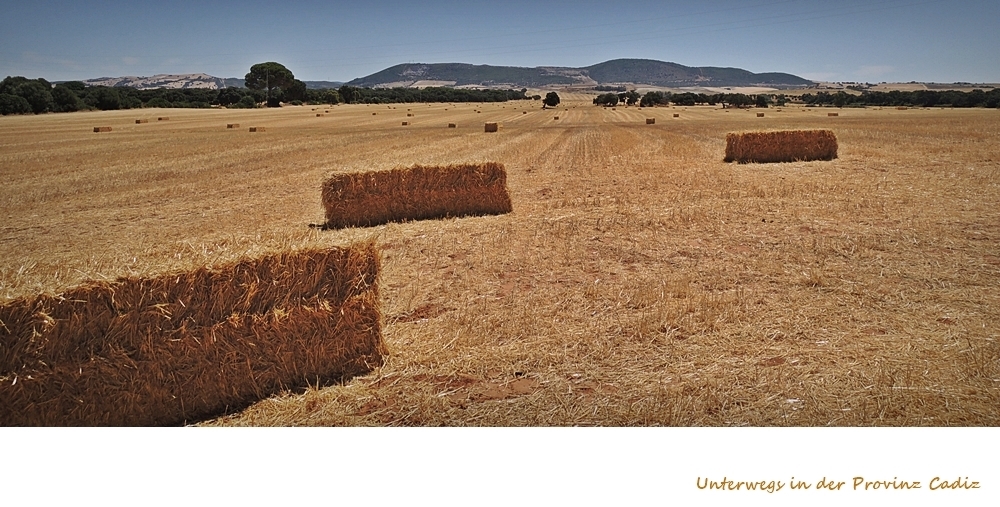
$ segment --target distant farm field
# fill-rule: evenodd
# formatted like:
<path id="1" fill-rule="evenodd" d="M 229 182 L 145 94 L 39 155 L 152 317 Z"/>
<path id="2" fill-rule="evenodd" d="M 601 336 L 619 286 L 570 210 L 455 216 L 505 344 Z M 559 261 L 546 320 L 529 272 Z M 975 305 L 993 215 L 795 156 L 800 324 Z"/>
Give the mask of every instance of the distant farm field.
<path id="1" fill-rule="evenodd" d="M 387 362 L 370 373 L 336 385 L 280 394 L 208 425 L 347 425 L 996 426 L 1000 417 L 1000 111 L 978 109 L 808 109 L 724 110 L 714 107 L 600 109 L 583 93 L 565 95 L 559 108 L 542 110 L 539 102 L 309 106 L 264 110 L 139 110 L 0 117 L 0 303 L 41 293 L 58 293 L 82 282 L 197 268 L 294 248 L 339 246 L 374 238 L 382 255 L 381 294 Z M 419 221 L 334 231 L 308 227 L 324 221 L 320 186 L 331 173 L 496 161 L 504 164 L 514 212 L 495 216 Z M 831 129 L 840 146 L 833 160 L 749 165 L 723 162 L 729 132 Z M 485 122 L 499 122 L 499 132 L 484 133 Z"/>

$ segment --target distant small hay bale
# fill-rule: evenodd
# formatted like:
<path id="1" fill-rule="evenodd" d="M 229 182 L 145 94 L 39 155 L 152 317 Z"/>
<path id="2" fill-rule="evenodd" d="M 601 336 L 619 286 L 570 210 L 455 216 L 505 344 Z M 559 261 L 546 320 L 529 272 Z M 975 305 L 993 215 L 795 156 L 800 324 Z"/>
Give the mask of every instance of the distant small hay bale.
<path id="1" fill-rule="evenodd" d="M 837 158 L 838 143 L 834 133 L 829 130 L 803 130 L 799 131 L 789 131 L 730 133 L 726 137 L 725 162 L 754 163 L 789 162 L 797 161 L 830 160 Z"/>
<path id="2" fill-rule="evenodd" d="M 95 133 L 100 132 L 110 132 L 112 131 L 112 127 L 108 126 L 103 126 L 105 127 L 94 127 L 93 130 Z"/>
<path id="3" fill-rule="evenodd" d="M 555 120 L 559 120 L 560 118 L 559 116 L 555 116 L 554 119 Z"/>
<path id="4" fill-rule="evenodd" d="M 673 113 L 673 118 L 679 118 L 679 113 Z"/>
<path id="5" fill-rule="evenodd" d="M 839 115 L 839 113 L 835 112 L 834 112 L 827 113 L 827 116 L 830 117 L 838 117 Z"/>
<path id="6" fill-rule="evenodd" d="M 227 129 L 232 129 L 241 127 L 239 123 L 230 123 L 228 124 L 227 125 Z"/>
<path id="7" fill-rule="evenodd" d="M 407 121 L 403 121 L 402 124 L 402 126 L 409 126 L 409 122 Z"/>
<path id="8" fill-rule="evenodd" d="M 321 117 L 325 116 L 325 115 L 321 113 L 317 113 L 316 116 L 317 117 Z"/>
<path id="9" fill-rule="evenodd" d="M 399 221 L 468 216 L 505 214 L 513 211 L 506 183 L 506 172 L 503 164 L 491 162 L 442 166 L 415 166 L 384 171 L 340 174 L 333 175 L 323 183 L 322 196 L 328 228 L 364 227 Z"/>
<path id="10" fill-rule="evenodd" d="M 323 111 L 326 113 L 327 113 L 331 112 L 328 110 Z"/>
<path id="11" fill-rule="evenodd" d="M 266 130 L 265 127 L 250 127 L 249 130 L 249 132 L 263 132 Z"/>
<path id="12" fill-rule="evenodd" d="M 611 108 L 612 111 L 616 111 L 616 108 L 614 107 Z"/>
<path id="13" fill-rule="evenodd" d="M 382 364 L 386 352 L 382 337 L 378 277 L 380 269 L 379 249 L 371 241 L 340 248 L 288 251 L 213 267 L 146 278 L 131 277 L 108 281 L 91 281 L 56 296 L 45 294 L 0 304 L 0 370 L 5 381 L 0 382 L 0 426 L 136 426 L 185 424 L 233 412 L 274 394 L 321 383 L 328 384 L 368 372 Z"/>
<path id="14" fill-rule="evenodd" d="M 137 124 L 141 124 L 148 123 L 148 119 L 136 119 L 135 122 Z"/>
<path id="15" fill-rule="evenodd" d="M 498 123 L 494 122 L 487 122 L 484 126 L 484 131 L 488 133 L 498 132 L 499 128 L 500 128 Z"/>
<path id="16" fill-rule="evenodd" d="M 170 117 L 159 117 L 158 116 L 157 121 L 165 121 L 170 120 Z"/>
<path id="17" fill-rule="evenodd" d="M 378 114 L 375 112 L 372 113 L 373 116 Z"/>
<path id="18" fill-rule="evenodd" d="M 448 128 L 457 128 L 457 125 L 454 123 L 449 123 L 448 126 Z"/>
<path id="19" fill-rule="evenodd" d="M 407 113 L 407 117 L 411 117 L 414 116 L 412 113 Z"/>
<path id="20" fill-rule="evenodd" d="M 646 118 L 645 122 L 646 122 L 647 125 L 655 124 L 655 118 Z"/>
<path id="21" fill-rule="evenodd" d="M 527 111 L 522 111 L 522 114 L 527 114 Z"/>
<path id="22" fill-rule="evenodd" d="M 765 113 L 759 112 L 757 114 L 756 112 L 756 117 L 761 118 L 763 118 Z"/>

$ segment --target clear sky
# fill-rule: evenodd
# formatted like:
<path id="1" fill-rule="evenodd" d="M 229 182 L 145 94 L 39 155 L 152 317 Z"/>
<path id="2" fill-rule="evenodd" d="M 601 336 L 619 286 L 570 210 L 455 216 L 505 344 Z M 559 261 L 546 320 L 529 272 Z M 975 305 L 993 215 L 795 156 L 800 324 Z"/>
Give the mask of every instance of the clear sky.
<path id="1" fill-rule="evenodd" d="M 1000 0 L 834 0 L 578 1 L 384 1 L 380 0 L 326 1 L 178 1 L 0 0 L 0 77 L 10 75 L 58 81 L 104 77 L 205 73 L 218 77 L 243 77 L 254 63 L 280 61 L 302 80 L 349 81 L 400 63 L 461 63 L 524 66 L 586 66 L 617 58 L 649 58 L 693 66 L 739 67 L 754 72 L 789 72 L 812 80 L 878 82 L 885 81 L 1000 82 Z"/>

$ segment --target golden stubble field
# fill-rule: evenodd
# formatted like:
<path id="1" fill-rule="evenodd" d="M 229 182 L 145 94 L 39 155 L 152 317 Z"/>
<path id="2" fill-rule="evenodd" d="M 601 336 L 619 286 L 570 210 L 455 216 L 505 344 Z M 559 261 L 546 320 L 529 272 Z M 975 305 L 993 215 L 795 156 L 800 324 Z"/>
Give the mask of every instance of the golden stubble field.
<path id="1" fill-rule="evenodd" d="M 268 110 L 136 110 L 0 118 L 0 301 L 64 289 L 87 280 L 171 272 L 289 248 L 338 245 L 374 237 L 381 248 L 384 337 L 391 355 L 384 366 L 340 385 L 320 386 L 262 401 L 241 412 L 206 423 L 221 425 L 404 425 L 947 426 L 1000 424 L 1000 112 L 993 110 L 839 110 L 787 107 L 757 112 L 700 107 L 603 109 L 590 104 L 590 94 L 563 94 L 564 105 L 543 111 L 538 103 L 303 106 Z M 324 221 L 319 185 L 330 172 L 495 160 L 506 165 L 514 212 L 508 215 L 391 224 L 372 228 L 322 231 L 307 225 Z M 722 162 L 727 132 L 750 130 L 831 128 L 840 140 L 839 159 L 827 162 L 737 165 Z M 486 120 L 503 123 L 499 133 L 483 133 Z M 112 132 L 93 133 L 95 126 L 112 126 Z"/>

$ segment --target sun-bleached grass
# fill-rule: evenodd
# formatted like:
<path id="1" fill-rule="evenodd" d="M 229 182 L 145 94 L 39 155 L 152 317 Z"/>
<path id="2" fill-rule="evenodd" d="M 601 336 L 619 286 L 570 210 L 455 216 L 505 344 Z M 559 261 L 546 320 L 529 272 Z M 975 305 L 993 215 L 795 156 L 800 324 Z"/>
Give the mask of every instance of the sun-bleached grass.
<path id="1" fill-rule="evenodd" d="M 726 133 L 759 128 L 755 115 L 704 107 L 687 108 L 683 122 L 667 130 L 643 124 L 653 109 L 620 108 L 613 116 L 590 104 L 589 95 L 564 95 L 560 122 L 493 104 L 424 105 L 409 129 L 398 128 L 403 112 L 368 106 L 333 107 L 330 122 L 315 122 L 306 109 L 170 112 L 172 121 L 147 132 L 126 112 L 0 118 L 0 202 L 6 214 L 0 233 L 0 298 L 62 290 L 84 278 L 160 272 L 216 264 L 247 254 L 375 239 L 383 256 L 381 287 L 388 357 L 385 365 L 346 384 L 278 395 L 211 425 L 665 425 L 947 426 L 999 424 L 999 323 L 1000 160 L 996 155 L 1000 120 L 993 110 L 853 110 L 833 127 L 840 145 L 837 160 L 737 165 L 722 162 Z M 321 232 L 306 225 L 324 220 L 318 189 L 331 167 L 350 173 L 418 164 L 445 164 L 492 159 L 504 163 L 515 212 L 507 215 L 388 224 Z M 831 128 L 826 112 L 788 106 L 768 117 L 768 129 Z M 264 137 L 218 128 L 235 121 L 269 126 Z M 482 121 L 504 122 L 503 136 L 483 136 Z M 86 131 L 95 124 L 115 126 L 114 136 L 95 136 Z M 451 121 L 466 128 L 441 128 Z"/>

